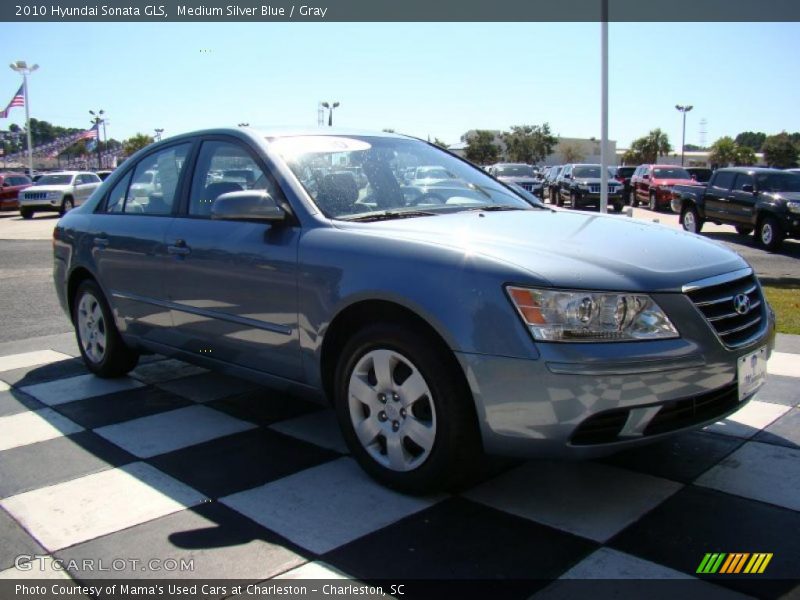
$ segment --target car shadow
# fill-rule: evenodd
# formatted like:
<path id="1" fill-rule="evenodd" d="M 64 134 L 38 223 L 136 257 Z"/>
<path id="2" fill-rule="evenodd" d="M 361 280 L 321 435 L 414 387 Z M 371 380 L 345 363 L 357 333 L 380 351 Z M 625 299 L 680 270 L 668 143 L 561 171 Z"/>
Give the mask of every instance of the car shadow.
<path id="1" fill-rule="evenodd" d="M 734 231 L 729 232 L 703 232 L 702 235 L 711 239 L 733 245 L 738 246 L 754 248 L 769 252 L 758 245 L 753 234 L 745 236 L 739 234 Z M 796 240 L 785 240 L 779 249 L 775 253 L 796 258 L 800 258 L 800 243 Z"/>

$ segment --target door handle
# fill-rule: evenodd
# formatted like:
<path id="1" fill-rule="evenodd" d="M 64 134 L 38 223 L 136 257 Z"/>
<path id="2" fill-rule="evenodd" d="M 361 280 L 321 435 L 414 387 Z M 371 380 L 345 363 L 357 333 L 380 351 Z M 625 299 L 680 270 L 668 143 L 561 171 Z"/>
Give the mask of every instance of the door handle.
<path id="1" fill-rule="evenodd" d="M 186 244 L 185 240 L 178 239 L 171 245 L 167 245 L 167 250 L 168 254 L 172 255 L 181 256 L 185 256 L 191 253 L 191 249 Z"/>
<path id="2" fill-rule="evenodd" d="M 102 249 L 107 248 L 110 242 L 108 238 L 102 236 L 100 237 L 95 237 L 93 241 L 93 245 L 95 248 Z"/>

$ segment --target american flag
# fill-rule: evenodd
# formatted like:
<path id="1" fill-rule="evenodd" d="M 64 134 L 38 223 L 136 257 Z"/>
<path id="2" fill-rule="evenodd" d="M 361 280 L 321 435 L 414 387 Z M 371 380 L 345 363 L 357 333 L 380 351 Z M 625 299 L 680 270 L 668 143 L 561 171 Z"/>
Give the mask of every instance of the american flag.
<path id="1" fill-rule="evenodd" d="M 25 103 L 24 84 L 23 84 L 11 100 L 4 111 L 0 111 L 0 118 L 7 118 L 9 110 L 14 107 L 24 107 Z"/>
<path id="2" fill-rule="evenodd" d="M 91 128 L 81 133 L 77 140 L 90 139 L 98 139 L 98 126 L 96 125 Z"/>

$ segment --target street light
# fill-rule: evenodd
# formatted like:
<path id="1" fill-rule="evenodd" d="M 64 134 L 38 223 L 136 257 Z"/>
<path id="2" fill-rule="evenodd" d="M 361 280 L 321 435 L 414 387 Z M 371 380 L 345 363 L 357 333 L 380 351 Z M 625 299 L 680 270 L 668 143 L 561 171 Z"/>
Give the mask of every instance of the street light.
<path id="1" fill-rule="evenodd" d="M 332 127 L 332 114 L 334 109 L 338 107 L 341 104 L 337 101 L 329 104 L 328 102 L 322 102 L 321 105 L 323 107 L 329 109 L 329 116 L 328 125 Z"/>
<path id="2" fill-rule="evenodd" d="M 35 71 L 39 68 L 38 63 L 28 67 L 26 61 L 19 60 L 9 65 L 12 70 L 22 74 L 23 80 L 23 86 L 25 101 L 26 128 L 27 134 L 28 158 L 29 174 L 32 179 L 33 176 L 33 168 L 32 139 L 30 125 L 30 106 L 27 81 L 27 76 Z"/>
<path id="3" fill-rule="evenodd" d="M 94 110 L 89 110 L 89 112 L 94 118 L 90 121 L 93 123 L 96 130 L 96 142 L 98 166 L 98 169 L 102 169 L 102 163 L 101 150 L 99 126 L 102 122 L 105 133 L 105 125 L 104 110 L 100 109 L 96 114 Z M 107 148 L 107 142 L 106 144 L 106 150 Z"/>
<path id="4" fill-rule="evenodd" d="M 686 113 L 693 109 L 693 105 L 675 105 L 675 109 L 682 113 L 683 122 L 682 129 L 681 159 L 681 167 L 684 163 L 685 137 Z"/>
<path id="5" fill-rule="evenodd" d="M 154 129 L 155 135 L 155 141 L 161 141 L 164 130 L 163 128 L 156 128 Z"/>

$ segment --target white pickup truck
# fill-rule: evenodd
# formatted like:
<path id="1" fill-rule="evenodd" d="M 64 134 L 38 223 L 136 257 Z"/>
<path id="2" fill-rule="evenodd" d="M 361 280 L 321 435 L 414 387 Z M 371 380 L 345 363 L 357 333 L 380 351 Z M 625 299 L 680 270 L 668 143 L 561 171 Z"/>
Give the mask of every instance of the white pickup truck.
<path id="1" fill-rule="evenodd" d="M 35 212 L 57 212 L 62 215 L 70 209 L 83 203 L 102 182 L 99 176 L 93 172 L 75 171 L 65 171 L 45 174 L 30 187 L 19 193 L 19 208 L 21 216 L 25 219 L 31 219 Z"/>

